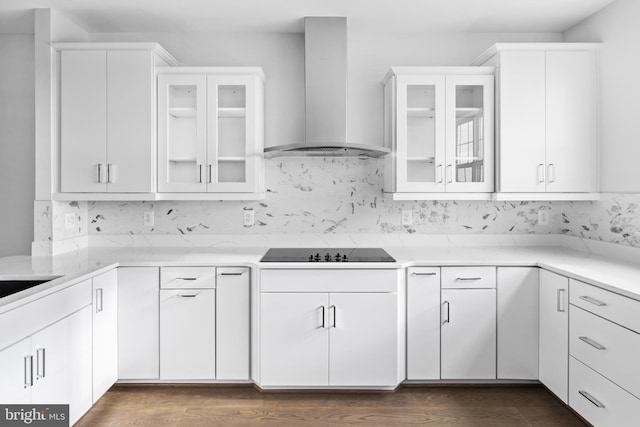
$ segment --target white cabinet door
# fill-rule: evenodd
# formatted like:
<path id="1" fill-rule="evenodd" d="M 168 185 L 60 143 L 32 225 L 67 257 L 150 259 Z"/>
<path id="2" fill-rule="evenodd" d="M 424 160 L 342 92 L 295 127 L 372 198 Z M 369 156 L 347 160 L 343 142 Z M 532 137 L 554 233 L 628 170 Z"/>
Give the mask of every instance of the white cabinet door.
<path id="1" fill-rule="evenodd" d="M 445 186 L 444 176 L 445 166 L 445 76 L 440 75 L 410 76 L 397 76 L 396 103 L 396 134 L 397 142 L 395 155 L 397 160 L 396 177 L 396 192 L 445 192 Z"/>
<path id="2" fill-rule="evenodd" d="M 118 271 L 114 269 L 93 278 L 93 402 L 95 403 L 118 379 Z"/>
<path id="3" fill-rule="evenodd" d="M 330 366 L 329 386 L 397 386 L 398 339 L 397 293 L 332 293 L 329 297 L 329 305 L 328 319 L 330 335 L 329 357 Z"/>
<path id="4" fill-rule="evenodd" d="M 407 380 L 435 380 L 440 379 L 440 323 L 441 319 L 440 306 L 440 269 L 436 267 L 415 267 L 407 269 L 407 289 Z"/>
<path id="5" fill-rule="evenodd" d="M 192 289 L 168 290 L 162 289 L 160 293 L 160 379 L 171 380 L 192 380 L 215 379 L 215 289 Z"/>
<path id="6" fill-rule="evenodd" d="M 539 357 L 539 380 L 559 398 L 567 404 L 568 395 L 568 356 L 569 334 L 568 309 L 568 288 L 569 282 L 567 278 L 545 270 L 540 270 L 540 295 L 539 302 L 540 306 Z"/>
<path id="7" fill-rule="evenodd" d="M 70 425 L 72 425 L 89 410 L 94 402 L 92 397 L 93 379 L 93 362 L 92 357 L 96 356 L 92 351 L 92 306 L 87 306 L 69 317 L 69 383 Z"/>
<path id="8" fill-rule="evenodd" d="M 216 379 L 221 380 L 250 380 L 250 268 L 219 267 L 217 269 L 216 294 Z"/>
<path id="9" fill-rule="evenodd" d="M 443 316 L 443 322 L 441 332 L 441 379 L 496 379 L 496 294 L 495 289 L 443 289 L 441 292 Z"/>
<path id="10" fill-rule="evenodd" d="M 546 138 L 547 192 L 597 192 L 597 85 L 595 52 L 590 51 L 548 51 L 546 55 Z"/>
<path id="11" fill-rule="evenodd" d="M 327 293 L 262 293 L 261 297 L 260 320 L 261 335 L 260 342 L 260 385 L 265 386 L 327 386 L 329 382 L 329 347 L 328 318 L 329 298 Z"/>
<path id="12" fill-rule="evenodd" d="M 35 380 L 32 363 L 33 359 L 31 352 L 31 339 L 28 337 L 23 340 L 1 351 L 0 352 L 0 377 L 2 380 L 0 383 L 0 401 L 4 404 L 26 404 L 31 402 L 31 388 L 32 380 Z"/>
<path id="13" fill-rule="evenodd" d="M 539 287 L 539 269 L 535 267 L 498 267 L 497 272 L 497 310 L 498 314 L 497 323 L 497 379 L 509 379 L 538 380 L 538 374 Z"/>
<path id="14" fill-rule="evenodd" d="M 155 89 L 155 79 L 153 71 L 153 53 L 149 51 L 108 51 L 106 67 L 107 95 L 107 110 L 104 119 L 107 123 L 107 134 L 108 192 L 137 192 L 144 193 L 153 191 L 155 155 L 154 145 L 155 139 L 154 119 L 152 115 L 155 111 L 154 97 Z"/>
<path id="15" fill-rule="evenodd" d="M 106 123 L 107 111 L 107 103 L 106 52 L 97 50 L 84 50 L 80 51 L 61 51 L 61 58 L 61 154 L 61 192 L 105 192 L 107 179 L 106 163 L 107 155 L 106 151 L 107 133 Z"/>
<path id="16" fill-rule="evenodd" d="M 64 318 L 33 335 L 31 339 L 34 368 L 34 385 L 32 389 L 32 404 L 69 404 L 69 384 L 70 376 L 69 363 L 70 357 L 69 328 L 70 318 Z"/>
<path id="17" fill-rule="evenodd" d="M 546 161 L 545 142 L 545 108 L 546 104 L 545 73 L 545 51 L 508 51 L 500 53 L 499 76 L 499 123 L 498 148 L 499 163 L 498 176 L 500 192 L 545 192 L 545 165 Z"/>
<path id="18" fill-rule="evenodd" d="M 206 192 L 208 174 L 207 161 L 207 100 L 206 75 L 158 75 L 158 192 Z"/>
<path id="19" fill-rule="evenodd" d="M 159 379 L 159 269 L 155 267 L 120 267 L 118 271 L 118 379 Z"/>

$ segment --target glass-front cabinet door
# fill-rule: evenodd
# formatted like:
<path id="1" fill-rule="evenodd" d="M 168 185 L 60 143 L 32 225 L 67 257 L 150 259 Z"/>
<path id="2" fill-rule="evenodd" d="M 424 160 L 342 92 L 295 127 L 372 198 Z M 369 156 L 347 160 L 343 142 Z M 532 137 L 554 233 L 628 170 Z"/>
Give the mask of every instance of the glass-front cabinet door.
<path id="1" fill-rule="evenodd" d="M 396 155 L 397 159 L 396 180 L 397 191 L 404 192 L 440 192 L 445 191 L 444 177 L 445 147 L 445 76 L 430 76 L 398 76 L 396 89 L 397 105 L 396 111 L 397 133 Z"/>
<path id="2" fill-rule="evenodd" d="M 163 192 L 206 192 L 207 152 L 207 129 L 206 114 L 207 92 L 206 77 L 198 75 L 158 75 L 158 191 Z"/>
<path id="3" fill-rule="evenodd" d="M 493 192 L 493 75 L 451 75 L 446 77 L 446 153 L 445 184 L 448 192 Z"/>

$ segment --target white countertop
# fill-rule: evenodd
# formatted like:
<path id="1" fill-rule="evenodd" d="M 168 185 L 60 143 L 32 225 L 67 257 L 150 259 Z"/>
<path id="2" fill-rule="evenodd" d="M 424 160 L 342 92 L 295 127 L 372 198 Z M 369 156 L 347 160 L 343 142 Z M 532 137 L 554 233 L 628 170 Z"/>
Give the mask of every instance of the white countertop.
<path id="1" fill-rule="evenodd" d="M 259 263 L 268 247 L 162 248 L 92 248 L 50 257 L 13 256 L 0 259 L 0 280 L 19 280 L 59 278 L 27 290 L 0 299 L 0 313 L 74 284 L 115 266 L 205 265 L 234 266 L 245 266 L 265 268 L 402 268 L 415 265 L 436 266 L 488 265 L 495 266 L 537 266 L 611 290 L 640 301 L 640 263 L 622 262 L 558 246 L 514 247 L 451 247 L 384 247 L 396 259 L 396 263 L 339 264 L 309 263 Z"/>

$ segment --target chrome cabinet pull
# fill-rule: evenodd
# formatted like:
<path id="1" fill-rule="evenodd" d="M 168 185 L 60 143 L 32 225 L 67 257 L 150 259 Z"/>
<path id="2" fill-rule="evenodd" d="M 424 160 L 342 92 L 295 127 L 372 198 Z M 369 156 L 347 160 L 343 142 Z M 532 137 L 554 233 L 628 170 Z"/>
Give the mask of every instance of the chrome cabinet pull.
<path id="1" fill-rule="evenodd" d="M 555 182 L 555 165 L 553 164 L 549 164 L 548 167 L 548 180 L 550 183 Z"/>
<path id="2" fill-rule="evenodd" d="M 443 304 L 444 306 L 446 303 L 446 319 L 441 324 L 450 323 L 450 304 L 448 301 L 444 301 Z"/>
<path id="3" fill-rule="evenodd" d="M 482 278 L 480 277 L 458 277 L 457 276 L 456 281 L 475 281 L 482 280 Z"/>
<path id="4" fill-rule="evenodd" d="M 96 313 L 99 313 L 103 311 L 103 289 L 101 288 L 97 288 L 96 291 Z"/>
<path id="5" fill-rule="evenodd" d="M 107 183 L 112 183 L 112 175 L 111 170 L 113 165 L 109 163 L 107 165 Z"/>
<path id="6" fill-rule="evenodd" d="M 190 281 L 194 281 L 198 279 L 197 277 L 177 277 L 176 280 Z"/>
<path id="7" fill-rule="evenodd" d="M 447 165 L 447 183 L 452 183 L 453 178 L 452 177 L 452 165 Z"/>
<path id="8" fill-rule="evenodd" d="M 605 350 L 606 348 L 597 342 L 585 336 L 579 336 L 578 338 L 582 341 L 595 348 L 598 350 Z"/>
<path id="9" fill-rule="evenodd" d="M 197 294 L 177 294 L 176 297 L 185 298 L 195 298 L 199 295 Z"/>
<path id="10" fill-rule="evenodd" d="M 438 273 L 432 272 L 428 272 L 420 273 L 414 272 L 410 275 L 413 276 L 434 276 Z"/>
<path id="11" fill-rule="evenodd" d="M 222 276 L 240 276 L 244 274 L 243 272 L 231 273 L 226 273 L 224 272 L 219 274 Z"/>
<path id="12" fill-rule="evenodd" d="M 40 379 L 45 378 L 45 348 L 38 348 L 36 351 L 36 380 Z M 42 371 L 41 369 L 42 366 Z"/>
<path id="13" fill-rule="evenodd" d="M 325 319 L 325 306 L 323 305 L 321 306 L 322 312 L 322 321 L 321 328 L 326 328 Z"/>
<path id="14" fill-rule="evenodd" d="M 565 293 L 567 291 L 564 289 L 558 289 L 557 292 L 557 312 L 565 312 L 564 303 L 562 297 L 561 299 L 561 294 Z"/>
<path id="15" fill-rule="evenodd" d="M 102 183 L 101 170 L 101 165 L 99 162 L 97 165 L 97 183 Z"/>
<path id="16" fill-rule="evenodd" d="M 31 355 L 26 355 L 28 356 L 24 356 L 24 388 L 31 387 L 33 386 L 33 356 Z"/>
<path id="17" fill-rule="evenodd" d="M 579 298 L 585 301 L 600 307 L 608 305 L 606 303 L 591 297 L 587 296 L 580 296 Z"/>
<path id="18" fill-rule="evenodd" d="M 333 325 L 330 325 L 330 327 L 335 328 L 337 327 L 336 314 L 336 307 L 335 305 L 331 305 L 329 308 L 330 311 L 333 310 Z"/>
<path id="19" fill-rule="evenodd" d="M 438 175 L 438 179 L 437 183 L 443 183 L 443 168 L 441 164 L 439 165 L 437 165 Z"/>
<path id="20" fill-rule="evenodd" d="M 208 166 L 208 183 L 212 183 L 212 166 L 210 163 Z"/>
<path id="21" fill-rule="evenodd" d="M 202 164 L 198 164 L 198 183 L 202 183 L 203 182 L 202 177 Z"/>
<path id="22" fill-rule="evenodd" d="M 594 405 L 599 408 L 605 408 L 605 406 L 599 401 L 587 392 L 582 390 L 578 390 L 579 394 L 581 395 L 589 401 Z"/>
<path id="23" fill-rule="evenodd" d="M 545 164 L 539 164 L 537 168 L 538 181 L 539 183 L 543 183 L 545 182 L 544 165 Z"/>

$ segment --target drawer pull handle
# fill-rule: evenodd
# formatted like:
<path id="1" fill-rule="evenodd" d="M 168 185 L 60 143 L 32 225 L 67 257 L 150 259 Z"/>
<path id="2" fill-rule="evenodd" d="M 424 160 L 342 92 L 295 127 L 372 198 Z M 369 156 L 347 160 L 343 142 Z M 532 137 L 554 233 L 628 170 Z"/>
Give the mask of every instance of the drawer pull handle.
<path id="1" fill-rule="evenodd" d="M 414 272 L 410 275 L 413 276 L 434 276 L 438 273 L 432 272 L 428 272 L 420 273 Z"/>
<path id="2" fill-rule="evenodd" d="M 578 338 L 582 341 L 595 348 L 599 350 L 604 350 L 607 348 L 605 347 L 593 340 L 585 336 L 579 336 Z"/>
<path id="3" fill-rule="evenodd" d="M 605 408 L 605 407 L 602 403 L 592 396 L 587 392 L 582 390 L 578 390 L 579 394 L 589 401 L 594 405 L 599 408 Z"/>
<path id="4" fill-rule="evenodd" d="M 197 294 L 177 294 L 176 297 L 185 298 L 195 298 L 199 295 Z"/>
<path id="5" fill-rule="evenodd" d="M 607 304 L 594 298 L 587 296 L 580 296 L 579 298 L 585 301 L 600 307 L 604 306 L 608 305 Z"/>
<path id="6" fill-rule="evenodd" d="M 475 281 L 482 280 L 482 278 L 480 277 L 457 277 L 456 280 L 459 281 Z"/>
<path id="7" fill-rule="evenodd" d="M 240 272 L 234 273 L 226 272 L 220 273 L 221 276 L 240 276 L 245 273 Z"/>
<path id="8" fill-rule="evenodd" d="M 193 281 L 197 280 L 197 277 L 177 277 L 176 280 Z"/>

